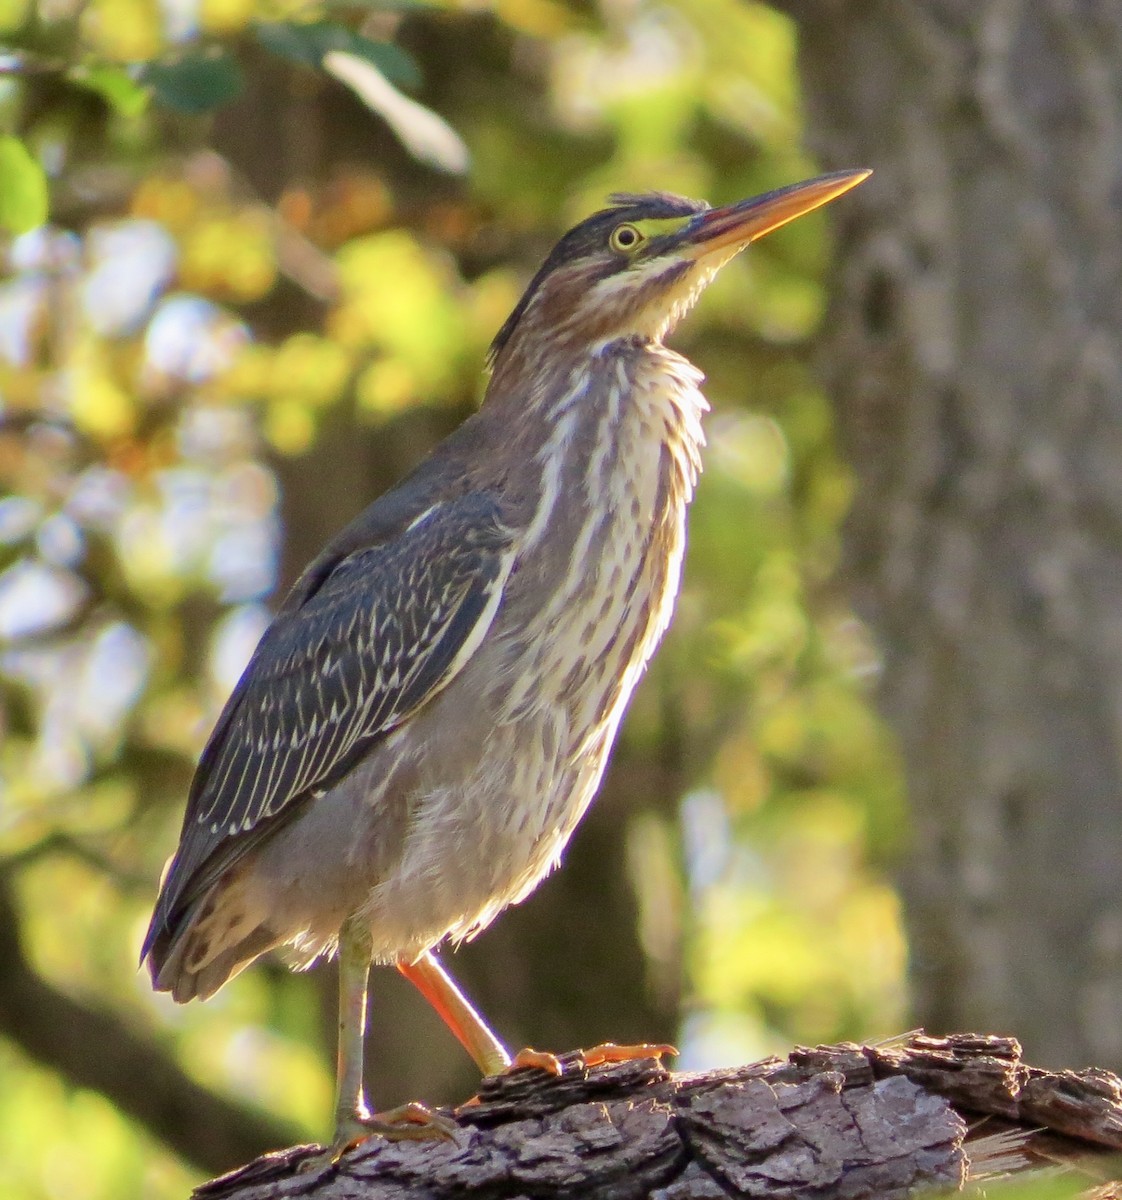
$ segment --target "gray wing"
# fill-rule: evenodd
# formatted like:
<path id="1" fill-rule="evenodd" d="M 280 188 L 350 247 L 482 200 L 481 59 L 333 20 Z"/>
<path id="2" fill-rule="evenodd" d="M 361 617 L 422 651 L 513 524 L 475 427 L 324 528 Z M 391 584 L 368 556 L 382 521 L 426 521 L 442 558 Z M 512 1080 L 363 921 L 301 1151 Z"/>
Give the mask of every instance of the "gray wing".
<path id="1" fill-rule="evenodd" d="M 283 815 L 342 777 L 373 745 L 450 682 L 480 643 L 493 619 L 512 561 L 511 542 L 492 496 L 476 493 L 432 505 L 391 538 L 312 565 L 263 637 L 206 746 L 192 784 L 180 844 L 154 913 L 144 953 L 177 915 Z"/>

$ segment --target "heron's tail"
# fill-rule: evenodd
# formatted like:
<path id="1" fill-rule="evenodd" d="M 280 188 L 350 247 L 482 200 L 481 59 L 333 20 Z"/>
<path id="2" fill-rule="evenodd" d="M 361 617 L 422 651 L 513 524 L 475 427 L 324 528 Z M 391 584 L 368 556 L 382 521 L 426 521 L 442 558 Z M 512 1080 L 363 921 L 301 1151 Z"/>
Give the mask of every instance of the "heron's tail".
<path id="1" fill-rule="evenodd" d="M 268 926 L 264 915 L 249 900 L 246 890 L 237 880 L 226 879 L 211 887 L 208 892 L 158 928 L 155 916 L 145 944 L 144 955 L 156 990 L 170 992 L 175 1000 L 182 1003 L 195 998 L 206 999 L 261 954 L 279 944 L 281 940 Z"/>

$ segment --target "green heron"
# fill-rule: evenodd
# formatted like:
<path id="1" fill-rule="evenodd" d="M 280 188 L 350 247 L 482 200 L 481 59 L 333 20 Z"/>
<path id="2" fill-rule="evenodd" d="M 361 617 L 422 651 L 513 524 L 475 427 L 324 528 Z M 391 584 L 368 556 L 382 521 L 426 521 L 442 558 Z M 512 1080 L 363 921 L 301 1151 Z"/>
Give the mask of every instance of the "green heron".
<path id="1" fill-rule="evenodd" d="M 698 370 L 662 342 L 718 270 L 751 241 L 854 188 L 869 171 L 837 172 L 722 208 L 668 194 L 622 195 L 568 232 L 548 256 L 491 346 L 489 384 L 482 407 L 405 479 L 350 523 L 303 572 L 261 640 L 204 749 L 189 795 L 179 846 L 166 874 L 144 946 L 154 985 L 181 1002 L 209 996 L 263 952 L 284 945 L 297 967 L 337 950 L 341 966 L 336 1144 L 394 1125 L 370 1116 L 362 1083 L 366 996 L 371 962 L 394 964 L 421 990 L 487 1074 L 508 1067 L 512 1060 L 437 961 L 434 947 L 473 936 L 533 889 L 555 864 L 597 788 L 629 696 L 669 622 L 679 582 L 688 508 L 701 465 L 703 399 Z"/>

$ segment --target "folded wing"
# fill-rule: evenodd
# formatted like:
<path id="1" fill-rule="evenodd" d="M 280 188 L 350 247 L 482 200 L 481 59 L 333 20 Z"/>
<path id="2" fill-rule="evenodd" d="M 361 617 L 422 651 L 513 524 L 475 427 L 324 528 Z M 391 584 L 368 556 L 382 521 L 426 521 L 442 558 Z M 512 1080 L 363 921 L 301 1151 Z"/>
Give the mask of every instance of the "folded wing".
<path id="1" fill-rule="evenodd" d="M 512 562 L 511 540 L 492 495 L 473 493 L 426 508 L 391 535 L 332 556 L 331 548 L 310 568 L 263 637 L 208 742 L 192 784 L 180 845 L 157 902 L 143 954 L 172 937 L 181 916 L 236 860 L 280 822 L 338 781 L 382 738 L 445 687 L 471 657 L 493 621 Z"/>

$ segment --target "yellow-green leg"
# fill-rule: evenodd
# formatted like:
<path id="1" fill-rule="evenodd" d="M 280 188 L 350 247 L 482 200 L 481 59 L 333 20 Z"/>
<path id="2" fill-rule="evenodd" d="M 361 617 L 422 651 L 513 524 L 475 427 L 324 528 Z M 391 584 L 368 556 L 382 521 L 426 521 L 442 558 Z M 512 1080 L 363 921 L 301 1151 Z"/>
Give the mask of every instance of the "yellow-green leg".
<path id="1" fill-rule="evenodd" d="M 358 923 L 348 922 L 341 930 L 338 950 L 339 990 L 335 1129 L 332 1151 L 336 1156 L 353 1144 L 375 1133 L 391 1139 L 436 1138 L 455 1138 L 455 1124 L 417 1103 L 411 1103 L 383 1113 L 371 1114 L 367 1100 L 364 1082 L 364 1056 L 371 947 L 368 930 Z"/>
<path id="2" fill-rule="evenodd" d="M 366 1099 L 364 1081 L 364 1052 L 371 953 L 369 933 L 349 921 L 341 930 L 338 951 L 339 988 L 336 1091 L 335 1106 L 335 1145 L 340 1148 L 357 1138 L 364 1136 L 371 1116 Z"/>

